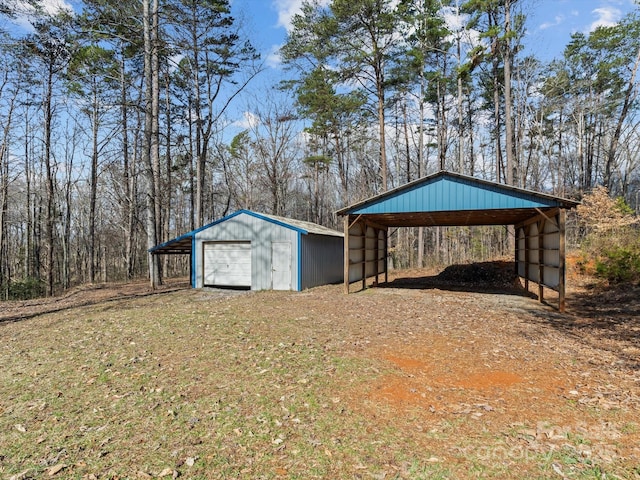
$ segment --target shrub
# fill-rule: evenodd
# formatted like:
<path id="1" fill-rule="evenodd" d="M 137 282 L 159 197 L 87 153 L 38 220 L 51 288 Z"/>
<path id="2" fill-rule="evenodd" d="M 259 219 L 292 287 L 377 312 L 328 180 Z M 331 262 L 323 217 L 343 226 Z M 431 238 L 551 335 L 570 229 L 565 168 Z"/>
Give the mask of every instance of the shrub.
<path id="1" fill-rule="evenodd" d="M 27 278 L 23 280 L 9 283 L 8 296 L 9 300 L 27 300 L 44 296 L 45 292 L 45 286 L 42 280 L 35 278 Z"/>
<path id="2" fill-rule="evenodd" d="M 640 244 L 632 245 L 626 246 L 617 246 L 605 251 L 596 263 L 596 274 L 612 283 L 631 282 L 640 282 Z"/>
<path id="3" fill-rule="evenodd" d="M 579 267 L 585 273 L 590 273 L 611 283 L 632 282 L 640 282 L 640 236 L 638 220 L 633 211 L 621 198 L 614 199 L 609 196 L 606 187 L 597 187 L 589 194 L 584 196 L 583 203 L 578 208 L 578 215 L 580 223 L 587 235 L 582 240 Z M 596 268 L 587 268 L 591 266 Z"/>

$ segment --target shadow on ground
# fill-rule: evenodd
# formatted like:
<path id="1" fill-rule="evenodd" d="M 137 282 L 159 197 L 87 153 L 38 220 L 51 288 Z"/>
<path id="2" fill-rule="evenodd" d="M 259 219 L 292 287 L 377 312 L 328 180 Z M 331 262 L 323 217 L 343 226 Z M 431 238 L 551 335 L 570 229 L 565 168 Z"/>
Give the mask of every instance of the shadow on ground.
<path id="1" fill-rule="evenodd" d="M 412 276 L 398 277 L 388 282 L 380 284 L 378 288 L 417 289 L 435 289 L 449 291 L 514 295 L 532 298 L 538 297 L 524 288 L 515 272 L 515 263 L 505 261 L 493 261 L 468 264 L 450 265 L 437 275 L 421 276 Z"/>
<path id="2" fill-rule="evenodd" d="M 146 282 L 134 282 L 126 284 L 102 284 L 86 285 L 74 289 L 61 296 L 36 299 L 27 301 L 14 301 L 4 302 L 0 311 L 0 325 L 8 323 L 21 321 L 37 317 L 41 315 L 60 312 L 76 308 L 122 301 L 139 298 L 165 294 L 189 288 L 189 282 L 178 280 L 168 280 L 167 283 L 152 291 Z"/>
<path id="3" fill-rule="evenodd" d="M 532 310 L 528 311 L 536 320 L 542 324 L 550 326 L 591 346 L 603 349 L 615 354 L 626 365 L 635 369 L 640 369 L 640 286 L 625 284 L 606 287 L 592 287 L 579 292 L 572 292 L 567 301 L 567 310 L 565 314 Z"/>

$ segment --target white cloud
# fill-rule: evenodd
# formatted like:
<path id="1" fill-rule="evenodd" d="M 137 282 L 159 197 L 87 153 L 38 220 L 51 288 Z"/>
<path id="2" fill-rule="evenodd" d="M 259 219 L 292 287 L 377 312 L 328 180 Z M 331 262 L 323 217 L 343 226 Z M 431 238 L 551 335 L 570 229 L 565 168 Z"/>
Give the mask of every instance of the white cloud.
<path id="1" fill-rule="evenodd" d="M 287 31 L 291 31 L 291 23 L 294 16 L 301 12 L 301 7 L 304 0 L 273 0 L 272 4 L 278 15 L 278 20 L 277 27 L 284 27 Z M 330 2 L 330 0 L 320 0 L 320 5 L 327 6 Z"/>
<path id="2" fill-rule="evenodd" d="M 444 20 L 447 27 L 452 31 L 456 32 L 462 30 L 465 26 L 469 18 L 469 14 L 460 14 L 458 10 L 454 7 L 443 7 L 440 12 Z"/>
<path id="3" fill-rule="evenodd" d="M 54 15 L 59 13 L 63 11 L 73 12 L 74 11 L 72 6 L 64 0 L 46 0 L 42 2 L 43 8 L 46 13 L 50 15 Z"/>
<path id="4" fill-rule="evenodd" d="M 259 116 L 249 111 L 245 111 L 241 120 L 236 121 L 233 125 L 239 127 L 243 129 L 251 129 L 256 127 L 260 122 Z"/>
<path id="5" fill-rule="evenodd" d="M 617 24 L 622 15 L 621 11 L 614 7 L 609 6 L 595 9 L 591 13 L 598 17 L 589 27 L 588 31 L 591 32 L 597 28 L 603 26 L 613 26 Z"/>
<path id="6" fill-rule="evenodd" d="M 542 24 L 539 27 L 540 30 L 544 30 L 557 26 L 561 25 L 564 21 L 565 19 L 564 15 L 556 15 L 553 21 L 549 21 Z"/>
<path id="7" fill-rule="evenodd" d="M 270 52 L 266 56 L 266 65 L 271 68 L 277 69 L 281 67 L 282 61 L 281 55 L 280 53 L 280 49 L 283 45 L 272 45 Z"/>
<path id="8" fill-rule="evenodd" d="M 35 8 L 27 2 L 20 0 L 18 0 L 9 5 L 17 13 L 16 17 L 13 21 L 17 26 L 29 32 L 33 32 L 33 27 L 32 22 L 36 13 Z M 44 0 L 41 4 L 44 13 L 52 16 L 65 11 L 72 13 L 74 12 L 72 5 L 63 0 Z"/>

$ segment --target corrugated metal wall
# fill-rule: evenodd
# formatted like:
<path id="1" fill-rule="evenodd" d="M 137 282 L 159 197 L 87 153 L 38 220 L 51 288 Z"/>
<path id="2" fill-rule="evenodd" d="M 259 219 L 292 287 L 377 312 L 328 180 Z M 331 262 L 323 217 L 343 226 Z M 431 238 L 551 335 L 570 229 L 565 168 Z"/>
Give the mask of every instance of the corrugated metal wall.
<path id="1" fill-rule="evenodd" d="M 301 236 L 302 243 L 301 254 L 301 265 L 302 275 L 301 288 L 305 289 L 327 284 L 342 282 L 344 273 L 343 265 L 344 249 L 344 238 L 335 236 L 327 236 L 310 234 Z"/>
<path id="2" fill-rule="evenodd" d="M 293 290 L 299 285 L 298 254 L 299 250 L 298 245 L 299 232 L 245 213 L 242 213 L 196 233 L 195 239 L 195 252 L 196 288 L 203 288 L 203 243 L 211 241 L 251 241 L 252 258 L 251 262 L 252 290 L 272 289 L 272 270 L 271 266 L 272 242 L 291 242 L 292 264 L 291 278 Z"/>
<path id="3" fill-rule="evenodd" d="M 543 285 L 557 291 L 560 285 L 561 260 L 560 255 L 560 241 L 561 235 L 557 218 L 540 221 L 517 228 L 517 248 L 518 276 Z"/>
<path id="4" fill-rule="evenodd" d="M 349 229 L 349 283 L 359 281 L 385 272 L 385 264 L 386 260 L 385 253 L 385 240 L 386 230 L 381 230 L 368 226 L 363 222 L 355 222 Z"/>

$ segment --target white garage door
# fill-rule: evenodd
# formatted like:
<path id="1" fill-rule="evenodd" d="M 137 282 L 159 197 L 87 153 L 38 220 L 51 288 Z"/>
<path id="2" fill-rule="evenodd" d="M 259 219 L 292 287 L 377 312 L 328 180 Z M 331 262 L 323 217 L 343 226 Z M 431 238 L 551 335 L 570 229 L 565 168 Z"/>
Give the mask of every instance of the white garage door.
<path id="1" fill-rule="evenodd" d="M 204 286 L 210 286 L 251 287 L 251 242 L 210 242 L 204 244 Z"/>

